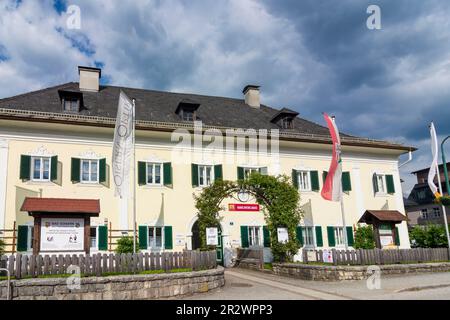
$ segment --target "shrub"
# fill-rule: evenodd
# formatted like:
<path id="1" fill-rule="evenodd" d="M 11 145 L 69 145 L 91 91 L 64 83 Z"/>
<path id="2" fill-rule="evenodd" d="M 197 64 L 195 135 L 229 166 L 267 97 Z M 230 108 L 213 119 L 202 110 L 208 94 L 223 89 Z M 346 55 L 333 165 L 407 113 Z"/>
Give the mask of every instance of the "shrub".
<path id="1" fill-rule="evenodd" d="M 438 225 L 430 224 L 426 226 L 416 226 L 412 228 L 409 235 L 413 246 L 415 247 L 430 248 L 434 248 L 447 247 L 447 241 L 445 229 L 445 225 Z"/>
<path id="2" fill-rule="evenodd" d="M 357 249 L 374 249 L 375 247 L 375 243 L 374 238 L 373 229 L 371 225 L 363 226 L 358 225 L 355 231 L 355 235 L 354 248 Z"/>
<path id="3" fill-rule="evenodd" d="M 2 257 L 4 255 L 5 251 L 5 243 L 1 238 L 0 241 L 0 257 Z"/>
<path id="4" fill-rule="evenodd" d="M 128 236 L 120 238 L 117 242 L 117 247 L 115 251 L 117 253 L 133 253 L 133 237 L 129 236 Z M 137 238 L 136 240 L 136 252 L 140 251 L 139 250 L 139 244 Z"/>

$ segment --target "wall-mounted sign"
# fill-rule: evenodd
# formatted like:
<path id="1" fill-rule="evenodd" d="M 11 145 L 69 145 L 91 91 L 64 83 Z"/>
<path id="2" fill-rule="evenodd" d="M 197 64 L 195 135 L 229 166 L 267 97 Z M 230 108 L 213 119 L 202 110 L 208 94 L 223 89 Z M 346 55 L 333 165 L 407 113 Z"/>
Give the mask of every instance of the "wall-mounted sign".
<path id="1" fill-rule="evenodd" d="M 41 225 L 40 248 L 41 251 L 84 251 L 84 218 L 41 218 Z"/>
<path id="2" fill-rule="evenodd" d="M 260 211 L 260 207 L 259 204 L 228 204 L 228 210 L 231 211 L 239 211 L 252 212 L 256 212 Z"/>
<path id="3" fill-rule="evenodd" d="M 206 228 L 206 239 L 207 245 L 211 245 L 216 246 L 218 245 L 218 229 L 216 228 Z"/>
<path id="4" fill-rule="evenodd" d="M 185 238 L 184 234 L 176 234 L 175 238 L 175 242 L 176 246 L 184 246 L 185 244 Z"/>
<path id="5" fill-rule="evenodd" d="M 288 229 L 286 228 L 277 228 L 277 232 L 278 242 L 283 243 L 288 242 L 289 240 Z"/>
<path id="6" fill-rule="evenodd" d="M 332 252 L 330 250 L 324 249 L 322 253 L 323 255 L 323 262 L 326 263 L 333 263 L 333 259 Z"/>

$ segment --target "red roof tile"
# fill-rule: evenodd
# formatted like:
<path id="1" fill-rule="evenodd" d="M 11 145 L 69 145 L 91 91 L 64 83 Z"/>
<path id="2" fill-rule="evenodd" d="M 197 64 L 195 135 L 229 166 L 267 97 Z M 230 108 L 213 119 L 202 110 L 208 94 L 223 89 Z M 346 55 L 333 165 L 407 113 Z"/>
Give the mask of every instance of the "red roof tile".
<path id="1" fill-rule="evenodd" d="M 73 199 L 51 198 L 36 198 L 26 197 L 21 208 L 21 211 L 34 212 L 41 212 L 64 213 L 83 213 L 96 214 L 100 213 L 100 201 L 91 199 Z"/>

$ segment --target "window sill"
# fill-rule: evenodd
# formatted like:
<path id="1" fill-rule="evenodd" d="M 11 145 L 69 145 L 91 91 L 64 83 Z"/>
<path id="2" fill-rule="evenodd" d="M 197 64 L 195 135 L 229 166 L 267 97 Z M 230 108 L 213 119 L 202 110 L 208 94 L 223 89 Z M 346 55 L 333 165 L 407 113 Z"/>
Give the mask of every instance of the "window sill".
<path id="1" fill-rule="evenodd" d="M 50 186 L 51 185 L 56 185 L 51 181 L 38 181 L 34 180 L 34 181 L 31 180 L 29 181 L 24 182 L 28 185 L 46 185 Z"/>
<path id="2" fill-rule="evenodd" d="M 145 189 L 161 189 L 165 188 L 165 185 L 161 184 L 162 185 L 154 185 L 146 184 L 148 185 L 143 185 L 142 188 Z"/>
<path id="3" fill-rule="evenodd" d="M 86 187 L 95 188 L 99 188 L 103 187 L 103 185 L 99 183 L 78 183 L 77 186 L 80 187 Z"/>

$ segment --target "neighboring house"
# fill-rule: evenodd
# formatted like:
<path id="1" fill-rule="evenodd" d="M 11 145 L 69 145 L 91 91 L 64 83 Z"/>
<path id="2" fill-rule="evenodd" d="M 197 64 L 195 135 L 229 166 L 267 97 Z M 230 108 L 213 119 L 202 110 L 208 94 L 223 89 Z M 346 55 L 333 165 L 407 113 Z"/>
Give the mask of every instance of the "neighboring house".
<path id="1" fill-rule="evenodd" d="M 353 245 L 353 229 L 366 211 L 371 209 L 380 219 L 383 229 L 383 243 L 406 248 L 410 247 L 405 216 L 398 166 L 398 157 L 411 150 L 410 146 L 341 134 L 342 145 L 344 204 L 347 226 L 342 225 L 340 203 L 324 201 L 320 194 L 331 157 L 331 140 L 327 128 L 299 117 L 297 112 L 285 108 L 277 110 L 260 103 L 260 92 L 258 86 L 245 86 L 242 99 L 237 99 L 99 85 L 101 69 L 79 67 L 80 80 L 0 100 L 0 229 L 12 229 L 14 225 L 18 226 L 17 250 L 24 252 L 103 252 L 114 248 L 108 240 L 112 230 L 133 230 L 132 200 L 115 198 L 112 178 L 112 142 L 120 90 L 136 100 L 136 213 L 140 249 L 144 251 L 195 249 L 199 244 L 197 213 L 193 196 L 216 179 L 240 180 L 253 171 L 274 175 L 284 174 L 294 178 L 293 184 L 299 189 L 304 216 L 297 230 L 297 236 L 305 248 L 344 248 L 344 227 L 348 230 L 348 243 Z M 172 140 L 174 130 L 192 132 L 195 121 L 202 121 L 203 129 L 225 130 L 234 128 L 279 130 L 279 158 L 259 151 L 256 160 L 236 153 L 232 161 L 207 157 L 197 149 L 185 149 L 187 157 L 175 157 L 173 151 L 178 139 Z M 219 259 L 238 246 L 268 246 L 263 212 L 256 210 L 255 200 L 246 196 L 227 199 L 223 202 Z M 241 203 L 247 203 L 252 210 L 239 209 Z M 369 211 L 364 218 L 373 221 Z"/>
<path id="2" fill-rule="evenodd" d="M 405 203 L 405 207 L 409 221 L 408 222 L 409 227 L 412 227 L 416 225 L 437 224 L 444 224 L 444 217 L 441 205 L 435 203 L 435 198 L 428 185 L 428 176 L 429 168 L 421 169 L 411 173 L 416 175 L 417 182 L 411 191 Z M 445 182 L 444 169 L 442 163 L 439 168 L 441 182 L 444 194 L 448 195 L 447 187 Z M 448 221 L 450 221 L 450 207 L 446 207 L 447 217 Z M 447 162 L 447 168 L 450 172 L 450 162 Z M 437 177 L 435 177 L 434 184 L 438 185 Z"/>

